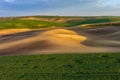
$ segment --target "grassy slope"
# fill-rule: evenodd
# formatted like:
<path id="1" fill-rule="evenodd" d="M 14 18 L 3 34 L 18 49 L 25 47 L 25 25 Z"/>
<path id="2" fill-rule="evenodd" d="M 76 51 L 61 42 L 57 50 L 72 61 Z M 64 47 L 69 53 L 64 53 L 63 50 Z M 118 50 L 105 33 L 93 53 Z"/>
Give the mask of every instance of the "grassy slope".
<path id="1" fill-rule="evenodd" d="M 46 28 L 56 26 L 64 26 L 64 24 L 55 22 L 42 21 L 32 20 L 9 20 L 7 21 L 1 21 L 0 24 L 0 29 L 5 29 L 18 28 Z"/>
<path id="2" fill-rule="evenodd" d="M 20 56 L 1 56 L 0 59 L 0 80 L 89 80 L 119 80 L 120 78 L 120 54 L 118 53 L 113 54 L 109 53 L 110 54 L 71 54 L 67 55 L 69 54 L 47 55 L 38 55 Z"/>
<path id="3" fill-rule="evenodd" d="M 120 17 L 89 17 L 91 18 L 87 18 L 84 20 L 78 21 L 80 20 L 76 21 L 68 22 L 68 25 L 66 26 L 74 26 L 88 24 L 93 24 L 100 23 L 113 22 L 120 21 Z"/>
<path id="4" fill-rule="evenodd" d="M 118 21 L 116 22 L 120 21 L 120 17 L 64 17 L 50 16 L 32 16 L 35 18 L 43 18 L 48 19 L 53 18 L 54 20 L 54 18 L 58 20 L 61 18 L 66 19 L 66 22 L 57 22 L 50 20 L 51 21 L 39 20 L 19 20 L 23 17 L 9 18 L 1 18 L 0 21 L 0 29 L 4 29 L 19 28 L 46 28 L 56 26 L 60 27 L 63 26 L 67 26 L 67 27 L 71 26 L 75 26 L 87 24 L 103 23 L 108 22 L 114 22 Z M 75 20 L 70 20 L 66 18 L 72 18 Z M 82 20 L 78 20 L 78 18 L 82 18 Z"/>

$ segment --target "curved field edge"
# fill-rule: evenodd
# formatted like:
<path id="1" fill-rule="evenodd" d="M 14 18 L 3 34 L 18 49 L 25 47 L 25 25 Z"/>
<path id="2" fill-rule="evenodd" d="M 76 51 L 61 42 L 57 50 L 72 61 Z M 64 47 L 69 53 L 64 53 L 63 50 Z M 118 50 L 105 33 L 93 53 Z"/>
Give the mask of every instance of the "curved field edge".
<path id="1" fill-rule="evenodd" d="M 0 56 L 0 79 L 3 80 L 74 80 L 72 79 L 79 80 L 85 80 L 89 78 L 89 80 L 95 80 L 95 79 L 99 80 L 103 79 L 104 80 L 108 80 L 108 78 L 111 80 L 115 80 L 113 79 L 119 80 L 120 78 L 120 53 L 97 53 L 91 54 L 79 54 L 73 53 L 75 54 L 61 54 L 43 55 L 25 55 L 19 56 Z"/>
<path id="2" fill-rule="evenodd" d="M 100 23 L 88 24 L 84 24 L 77 27 L 80 28 L 86 28 L 84 29 L 89 28 L 93 28 L 106 27 L 104 26 L 108 27 L 113 26 L 118 26 L 119 28 L 120 24 L 120 21 L 116 22 L 106 22 Z"/>

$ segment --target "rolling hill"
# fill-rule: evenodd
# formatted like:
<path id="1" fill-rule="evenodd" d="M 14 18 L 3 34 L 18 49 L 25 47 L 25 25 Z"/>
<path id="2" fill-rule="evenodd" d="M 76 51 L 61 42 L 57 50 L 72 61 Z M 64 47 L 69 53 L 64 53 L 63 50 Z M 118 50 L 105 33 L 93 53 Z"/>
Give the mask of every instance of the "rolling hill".
<path id="1" fill-rule="evenodd" d="M 120 26 L 120 17 L 107 16 L 95 17 L 80 17 L 70 16 L 72 17 L 66 16 L 26 16 L 22 17 L 14 17 L 0 18 L 0 80 L 89 80 L 120 80 Z M 35 55 L 35 54 L 39 54 L 40 55 Z"/>
<path id="2" fill-rule="evenodd" d="M 0 18 L 0 29 L 13 29 L 17 28 L 18 29 L 25 28 L 36 29 L 41 28 L 56 27 L 66 27 L 77 26 L 89 24 L 105 23 L 108 23 L 108 25 L 110 21 L 110 23 L 112 22 L 118 22 L 120 21 L 120 17 L 64 17 L 60 16 L 62 17 L 58 16 L 28 16 L 24 17 L 12 17 L 4 18 Z M 112 24 L 114 25 L 116 23 Z"/>

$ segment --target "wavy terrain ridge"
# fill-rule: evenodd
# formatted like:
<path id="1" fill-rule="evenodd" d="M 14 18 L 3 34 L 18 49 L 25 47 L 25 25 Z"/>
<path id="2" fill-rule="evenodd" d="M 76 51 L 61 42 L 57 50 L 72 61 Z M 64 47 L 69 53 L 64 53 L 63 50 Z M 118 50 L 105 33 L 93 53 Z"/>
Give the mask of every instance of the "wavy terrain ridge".
<path id="1" fill-rule="evenodd" d="M 2 35 L 0 38 L 0 55 L 4 55 L 19 54 L 45 54 L 65 52 L 68 53 L 77 52 L 82 53 L 99 52 L 120 52 L 120 27 L 116 26 L 110 26 L 108 27 L 91 28 L 86 29 L 70 28 L 61 28 L 42 30 L 34 30 L 26 31 L 18 33 L 16 33 L 8 35 Z"/>

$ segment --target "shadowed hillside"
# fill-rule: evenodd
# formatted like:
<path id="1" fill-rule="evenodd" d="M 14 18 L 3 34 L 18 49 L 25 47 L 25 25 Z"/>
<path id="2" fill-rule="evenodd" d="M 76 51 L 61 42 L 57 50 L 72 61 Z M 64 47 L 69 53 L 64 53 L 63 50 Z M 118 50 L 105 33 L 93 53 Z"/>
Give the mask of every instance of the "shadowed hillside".
<path id="1" fill-rule="evenodd" d="M 43 54 L 59 53 L 59 52 L 63 53 L 64 52 L 71 53 L 75 52 L 84 53 L 90 52 L 88 53 L 95 52 L 119 52 L 120 44 L 120 17 L 71 17 L 43 16 L 26 16 L 28 17 L 23 17 L 5 18 L 1 18 L 0 21 L 0 54 L 2 55 L 21 54 Z"/>

